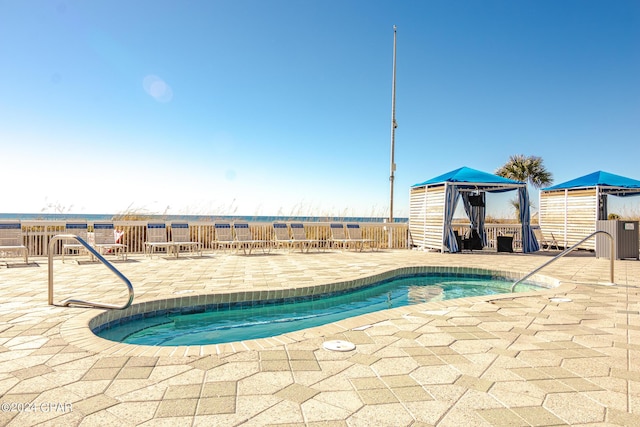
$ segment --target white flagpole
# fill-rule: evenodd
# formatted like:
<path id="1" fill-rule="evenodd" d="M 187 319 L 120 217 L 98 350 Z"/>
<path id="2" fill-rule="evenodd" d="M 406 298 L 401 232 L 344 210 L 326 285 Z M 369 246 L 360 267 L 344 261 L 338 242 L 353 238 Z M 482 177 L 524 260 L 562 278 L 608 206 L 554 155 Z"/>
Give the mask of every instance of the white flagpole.
<path id="1" fill-rule="evenodd" d="M 394 175 L 396 168 L 394 157 L 395 145 L 395 130 L 397 126 L 395 118 L 395 103 L 396 81 L 396 32 L 397 28 L 395 24 L 393 27 L 394 32 L 393 55 L 392 93 L 392 100 L 391 135 L 391 144 L 390 167 L 390 201 L 389 222 L 393 223 L 393 210 L 394 188 Z"/>

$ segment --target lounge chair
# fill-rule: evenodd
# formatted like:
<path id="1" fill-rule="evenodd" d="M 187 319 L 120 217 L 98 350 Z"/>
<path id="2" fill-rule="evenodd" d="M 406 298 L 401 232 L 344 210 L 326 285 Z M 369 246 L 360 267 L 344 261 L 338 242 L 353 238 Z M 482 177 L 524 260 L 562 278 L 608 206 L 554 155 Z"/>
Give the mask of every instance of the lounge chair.
<path id="1" fill-rule="evenodd" d="M 549 233 L 551 234 L 551 245 L 555 245 L 558 250 L 560 249 L 559 246 L 559 244 L 553 233 Z M 568 244 L 566 240 L 564 241 L 563 242 L 563 249 L 567 248 L 568 246 Z"/>
<path id="2" fill-rule="evenodd" d="M 167 241 L 167 232 L 165 223 L 148 223 L 146 229 L 147 232 L 145 244 L 145 254 L 151 256 L 159 249 L 164 249 L 167 255 L 169 255 L 173 249 L 177 258 L 177 249 L 175 243 Z"/>
<path id="3" fill-rule="evenodd" d="M 171 231 L 172 241 L 176 247 L 174 247 L 177 258 L 181 248 L 187 248 L 190 253 L 196 252 L 198 255 L 202 256 L 202 246 L 200 242 L 191 241 L 189 226 L 187 223 L 171 223 Z"/>
<path id="4" fill-rule="evenodd" d="M 286 223 L 276 222 L 273 223 L 274 235 L 274 243 L 276 248 L 285 247 L 289 250 L 294 246 L 294 240 L 290 237 L 289 233 L 289 229 Z"/>
<path id="5" fill-rule="evenodd" d="M 300 245 L 301 249 L 306 248 L 307 252 L 314 245 L 320 248 L 320 240 L 310 239 L 307 238 L 306 231 L 303 223 L 291 223 L 290 225 L 294 241 Z"/>
<path id="6" fill-rule="evenodd" d="M 15 252 L 21 252 L 24 257 L 25 264 L 28 264 L 28 248 L 23 243 L 23 236 L 21 223 L 17 221 L 9 221 L 7 222 L 0 222 L 0 253 Z"/>
<path id="7" fill-rule="evenodd" d="M 358 223 L 346 223 L 347 232 L 347 236 L 350 241 L 353 242 L 356 247 L 359 246 L 362 251 L 364 246 L 368 246 L 372 250 L 377 249 L 375 240 L 371 239 L 363 238 L 361 229 Z"/>
<path id="8" fill-rule="evenodd" d="M 215 233 L 215 239 L 212 243 L 213 249 L 226 248 L 237 248 L 237 244 L 233 236 L 233 230 L 231 224 L 227 222 L 218 222 L 214 223 Z"/>
<path id="9" fill-rule="evenodd" d="M 254 238 L 248 223 L 244 222 L 234 222 L 233 226 L 234 228 L 238 248 L 242 248 L 244 253 L 247 254 L 247 249 L 250 255 L 254 247 L 259 247 L 262 249 L 264 253 L 270 251 L 272 242 L 270 240 L 266 240 L 254 239 Z"/>
<path id="10" fill-rule="evenodd" d="M 107 252 L 111 252 L 125 260 L 127 259 L 127 245 L 117 242 L 116 233 L 113 223 L 94 223 L 94 246 L 102 256 Z"/>
<path id="11" fill-rule="evenodd" d="M 344 225 L 341 223 L 330 223 L 331 238 L 331 242 L 334 247 L 349 248 L 353 246 L 353 242 L 349 239 L 345 231 Z"/>
<path id="12" fill-rule="evenodd" d="M 543 250 L 550 250 L 553 246 L 557 250 L 559 250 L 558 242 L 554 239 L 556 238 L 548 239 L 545 238 L 540 227 L 532 227 L 534 234 L 540 245 Z"/>
<path id="13" fill-rule="evenodd" d="M 66 223 L 65 228 L 65 233 L 75 235 L 85 241 L 88 241 L 87 231 L 88 227 L 86 222 L 76 222 L 72 223 Z M 62 260 L 64 263 L 66 254 L 75 253 L 79 255 L 83 252 L 88 252 L 84 246 L 75 240 L 64 240 L 62 247 Z M 90 257 L 93 259 L 93 256 Z"/>

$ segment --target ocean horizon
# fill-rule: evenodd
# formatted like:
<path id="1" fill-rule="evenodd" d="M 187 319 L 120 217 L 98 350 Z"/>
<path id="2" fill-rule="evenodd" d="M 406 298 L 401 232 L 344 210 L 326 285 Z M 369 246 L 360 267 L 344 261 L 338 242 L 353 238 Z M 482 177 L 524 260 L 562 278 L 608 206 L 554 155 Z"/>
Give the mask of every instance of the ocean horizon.
<path id="1" fill-rule="evenodd" d="M 377 217 L 356 217 L 346 216 L 342 217 L 318 216 L 289 216 L 283 215 L 279 216 L 245 215 L 182 215 L 160 214 L 137 214 L 131 216 L 138 216 L 142 219 L 170 221 L 213 221 L 217 220 L 228 221 L 240 220 L 250 222 L 300 221 L 303 222 L 387 222 L 389 218 Z M 0 213 L 0 219 L 5 220 L 36 221 L 40 220 L 59 221 L 75 220 L 98 221 L 112 221 L 119 220 L 124 214 L 83 214 L 61 213 Z M 408 218 L 404 217 L 400 217 L 393 220 L 394 223 L 404 223 L 408 222 Z"/>

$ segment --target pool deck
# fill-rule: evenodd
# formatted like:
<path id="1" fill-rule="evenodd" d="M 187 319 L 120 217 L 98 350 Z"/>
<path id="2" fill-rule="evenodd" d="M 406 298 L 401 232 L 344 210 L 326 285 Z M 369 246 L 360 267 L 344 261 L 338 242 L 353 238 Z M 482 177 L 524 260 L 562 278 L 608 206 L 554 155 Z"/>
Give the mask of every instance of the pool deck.
<path id="1" fill-rule="evenodd" d="M 615 261 L 615 286 L 608 286 L 609 261 L 580 253 L 562 258 L 542 271 L 543 276 L 559 280 L 559 287 L 544 292 L 483 297 L 402 307 L 275 338 L 223 345 L 165 348 L 118 344 L 95 337 L 87 328 L 88 320 L 104 310 L 47 305 L 47 259 L 30 258 L 31 266 L 19 266 L 20 258 L 0 259 L 0 425 L 15 426 L 239 426 L 455 426 L 640 425 L 640 261 Z M 408 266 L 466 267 L 526 273 L 549 259 L 549 253 L 525 254 L 486 253 L 443 254 L 407 251 L 281 253 L 246 256 L 220 252 L 174 258 L 130 256 L 129 261 L 113 263 L 134 283 L 136 303 L 174 297 L 197 297 L 208 293 L 251 292 L 308 287 L 361 278 Z M 87 262 L 86 256 L 70 261 L 54 260 L 55 301 L 70 297 L 120 304 L 127 300 L 123 285 L 104 265 Z M 356 344 L 354 352 L 325 351 L 323 342 L 338 339 Z M 554 302 L 551 297 L 570 298 L 568 302 Z"/>

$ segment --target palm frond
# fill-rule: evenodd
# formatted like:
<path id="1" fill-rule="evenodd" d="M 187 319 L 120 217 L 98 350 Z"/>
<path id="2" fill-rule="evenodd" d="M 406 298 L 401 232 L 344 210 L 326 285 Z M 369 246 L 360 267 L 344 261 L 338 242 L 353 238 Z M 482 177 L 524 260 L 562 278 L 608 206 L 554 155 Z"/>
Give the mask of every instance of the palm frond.
<path id="1" fill-rule="evenodd" d="M 537 156 L 526 156 L 521 153 L 516 155 L 511 155 L 508 161 L 502 166 L 496 170 L 495 174 L 507 178 L 523 182 L 527 182 L 536 188 L 540 188 L 549 185 L 553 182 L 552 174 L 545 168 L 542 158 Z"/>

